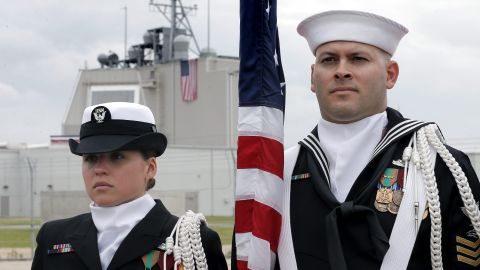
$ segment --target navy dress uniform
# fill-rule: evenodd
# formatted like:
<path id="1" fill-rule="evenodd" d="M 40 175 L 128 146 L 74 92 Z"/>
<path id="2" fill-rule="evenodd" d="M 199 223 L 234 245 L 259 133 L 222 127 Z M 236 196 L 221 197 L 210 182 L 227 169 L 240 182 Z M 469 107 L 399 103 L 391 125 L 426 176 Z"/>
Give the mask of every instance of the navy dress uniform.
<path id="1" fill-rule="evenodd" d="M 146 191 L 153 186 L 155 179 L 147 179 L 142 173 L 140 185 L 131 187 L 138 190 L 130 191 L 130 186 L 120 194 L 116 188 L 122 184 L 118 179 L 124 176 L 110 173 L 131 161 L 135 157 L 148 167 L 139 167 L 141 172 L 147 171 L 154 176 L 156 172 L 155 158 L 163 154 L 167 144 L 167 139 L 163 134 L 157 131 L 153 115 L 148 107 L 134 103 L 113 102 L 87 107 L 84 112 L 80 132 L 80 141 L 70 140 L 70 149 L 73 154 L 83 156 L 83 171 L 87 192 L 93 201 L 90 206 L 92 212 L 65 219 L 52 221 L 43 224 L 37 236 L 37 246 L 32 265 L 32 270 L 61 269 L 88 269 L 92 270 L 137 269 L 228 269 L 218 234 L 206 226 L 203 216 L 190 211 L 179 218 L 171 214 L 159 200 L 154 200 Z M 99 188 L 98 194 L 90 190 L 91 183 L 86 180 L 91 169 L 99 180 L 93 180 L 93 190 Z"/>
<path id="2" fill-rule="evenodd" d="M 285 151 L 284 173 L 285 189 L 280 240 L 276 269 L 330 269 L 335 270 L 358 269 L 476 269 L 480 267 L 480 215 L 478 204 L 480 197 L 480 183 L 466 154 L 447 145 L 438 127 L 432 123 L 406 119 L 394 109 L 388 108 L 383 112 L 372 114 L 350 123 L 332 123 L 322 118 L 317 126 L 297 145 Z M 374 14 L 357 11 L 327 11 L 305 19 L 298 27 L 298 32 L 307 39 L 310 49 L 318 57 L 314 67 L 319 63 L 318 48 L 335 41 L 363 43 L 380 49 L 388 54 L 393 55 L 400 40 L 408 31 L 405 27 L 389 19 Z M 337 83 L 351 87 L 355 73 L 345 77 L 335 74 Z M 321 52 L 329 56 L 323 58 L 338 64 L 343 58 L 325 50 Z M 340 79 L 353 79 L 348 84 Z M 369 61 L 364 58 L 358 61 Z"/>
<path id="3" fill-rule="evenodd" d="M 322 158 L 322 149 L 316 141 L 312 144 L 308 138 L 319 137 L 316 128 L 294 148 L 287 150 L 285 169 L 290 168 L 290 177 L 286 179 L 289 193 L 284 208 L 284 214 L 288 219 L 283 222 L 281 245 L 279 253 L 280 269 L 381 269 L 387 250 L 397 244 L 391 241 L 394 225 L 415 228 L 414 224 L 398 219 L 398 209 L 383 210 L 377 206 L 377 192 L 386 186 L 391 189 L 395 185 L 384 183 L 388 175 L 398 185 L 405 171 L 405 165 L 402 161 L 403 151 L 409 142 L 411 135 L 427 123 L 417 122 L 408 129 L 404 129 L 411 121 L 404 118 L 395 110 L 388 108 L 387 113 L 389 122 L 385 133 L 399 131 L 398 136 L 385 145 L 364 169 L 355 181 L 344 202 L 339 202 L 331 192 L 327 179 L 328 175 L 321 168 L 326 165 L 327 160 Z M 462 210 L 463 205 L 453 176 L 441 158 L 437 155 L 435 168 L 440 198 L 440 206 L 443 219 L 442 234 L 443 269 L 476 269 L 480 265 L 477 254 L 480 249 L 480 241 L 468 217 Z M 427 206 L 419 215 L 419 229 L 406 257 L 393 258 L 399 260 L 404 260 L 402 267 L 384 269 L 432 269 L 430 249 L 431 217 Z M 467 176 L 476 201 L 480 200 L 480 184 L 467 155 L 448 146 L 450 151 Z"/>
<path id="4" fill-rule="evenodd" d="M 69 269 L 74 270 L 78 269 L 101 270 L 101 264 L 97 242 L 97 230 L 93 222 L 91 214 L 83 214 L 72 218 L 48 222 L 43 225 L 37 236 L 37 246 L 31 270 L 50 269 Z M 128 270 L 132 269 L 163 269 L 163 256 L 165 251 L 162 245 L 173 229 L 179 218 L 169 213 L 160 200 L 155 205 L 141 221 L 134 227 L 123 241 L 116 252 L 107 269 L 123 269 Z M 227 269 L 226 261 L 222 252 L 222 247 L 218 234 L 207 227 L 203 225 L 200 231 L 207 261 L 208 269 Z M 157 258 L 152 259 L 150 268 L 145 267 L 144 257 L 158 253 Z M 167 269 L 173 269 L 173 262 L 172 255 L 168 255 Z"/>

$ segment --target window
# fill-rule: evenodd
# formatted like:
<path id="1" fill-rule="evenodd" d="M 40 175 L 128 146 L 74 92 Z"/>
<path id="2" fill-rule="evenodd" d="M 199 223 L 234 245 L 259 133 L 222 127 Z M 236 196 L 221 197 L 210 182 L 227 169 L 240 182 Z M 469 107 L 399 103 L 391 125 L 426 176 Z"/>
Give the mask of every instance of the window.
<path id="1" fill-rule="evenodd" d="M 103 103 L 108 102 L 124 102 L 139 103 L 139 85 L 94 85 L 89 88 L 89 93 L 87 103 L 90 105 L 94 105 Z"/>

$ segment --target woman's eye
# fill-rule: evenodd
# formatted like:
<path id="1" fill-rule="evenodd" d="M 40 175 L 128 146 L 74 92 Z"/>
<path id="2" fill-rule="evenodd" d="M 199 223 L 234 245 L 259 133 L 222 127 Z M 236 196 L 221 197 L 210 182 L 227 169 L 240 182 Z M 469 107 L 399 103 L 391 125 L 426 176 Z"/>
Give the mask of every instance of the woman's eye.
<path id="1" fill-rule="evenodd" d="M 113 152 L 115 153 L 111 153 L 110 157 L 112 161 L 116 161 L 121 160 L 125 158 L 123 154 L 118 152 Z"/>
<path id="2" fill-rule="evenodd" d="M 84 155 L 83 157 L 83 161 L 86 162 L 91 163 L 95 163 L 98 159 L 99 158 L 95 155 Z"/>

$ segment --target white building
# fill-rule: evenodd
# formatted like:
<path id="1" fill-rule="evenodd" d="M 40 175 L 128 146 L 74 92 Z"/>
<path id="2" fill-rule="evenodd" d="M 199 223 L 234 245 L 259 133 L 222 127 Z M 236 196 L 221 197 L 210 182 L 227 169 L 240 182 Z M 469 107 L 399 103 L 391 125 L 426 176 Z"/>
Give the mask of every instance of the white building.
<path id="1" fill-rule="evenodd" d="M 89 201 L 84 192 L 83 179 L 81 173 L 81 158 L 70 153 L 67 142 L 68 138 L 78 138 L 79 130 L 84 108 L 91 105 L 111 101 L 125 101 L 143 104 L 150 107 L 155 116 L 158 130 L 166 135 L 169 143 L 166 151 L 158 160 L 157 184 L 150 193 L 155 197 L 163 199 L 169 208 L 178 213 L 188 208 L 202 212 L 207 215 L 233 215 L 234 199 L 233 200 L 236 159 L 236 147 L 238 62 L 236 58 L 207 55 L 197 59 L 197 78 L 198 99 L 189 102 L 183 101 L 181 95 L 180 72 L 180 60 L 131 68 L 119 68 L 115 67 L 85 70 L 80 71 L 74 94 L 69 108 L 62 124 L 63 135 L 52 136 L 50 145 L 33 147 L 0 145 L 0 183 L 0 216 L 30 216 L 33 201 L 33 215 L 49 219 L 87 211 Z"/>

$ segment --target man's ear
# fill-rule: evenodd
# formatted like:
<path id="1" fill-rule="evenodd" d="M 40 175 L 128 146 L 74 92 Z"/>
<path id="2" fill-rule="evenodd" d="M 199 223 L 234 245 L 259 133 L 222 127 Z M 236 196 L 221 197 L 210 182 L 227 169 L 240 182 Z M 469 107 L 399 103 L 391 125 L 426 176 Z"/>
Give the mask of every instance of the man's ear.
<path id="1" fill-rule="evenodd" d="M 312 64 L 311 67 L 311 91 L 315 93 L 316 91 L 316 87 L 314 77 L 313 75 L 314 71 L 314 64 Z"/>
<path id="2" fill-rule="evenodd" d="M 387 80 L 386 85 L 387 89 L 389 89 L 393 88 L 398 78 L 399 74 L 399 66 L 397 62 L 392 60 L 390 60 L 387 65 Z"/>

